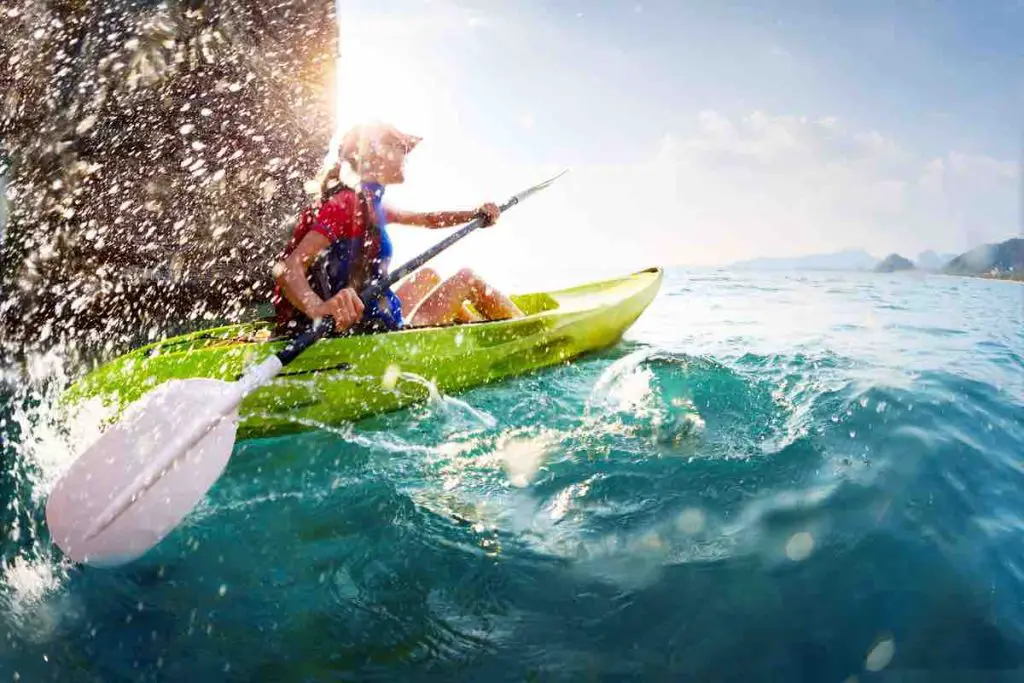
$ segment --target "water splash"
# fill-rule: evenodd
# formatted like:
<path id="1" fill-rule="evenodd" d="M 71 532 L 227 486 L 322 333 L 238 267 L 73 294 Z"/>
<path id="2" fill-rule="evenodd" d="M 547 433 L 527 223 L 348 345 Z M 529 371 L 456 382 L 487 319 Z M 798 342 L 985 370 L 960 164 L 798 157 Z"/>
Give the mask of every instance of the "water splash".
<path id="1" fill-rule="evenodd" d="M 556 430 L 544 429 L 539 430 L 525 429 L 508 430 L 500 435 L 492 451 L 481 459 L 481 463 L 498 463 L 503 469 L 511 485 L 520 488 L 528 487 L 543 465 L 546 457 L 551 454 L 561 441 L 563 435 Z"/>
<path id="2" fill-rule="evenodd" d="M 412 382 L 426 389 L 429 396 L 428 406 L 439 411 L 447 418 L 454 420 L 464 416 L 484 429 L 493 429 L 497 424 L 497 420 L 491 415 L 475 408 L 465 401 L 455 397 L 441 394 L 433 382 L 414 373 L 401 371 L 398 376 L 402 379 Z"/>
<path id="3" fill-rule="evenodd" d="M 0 477 L 6 537 L 0 540 L 6 569 L 0 577 L 0 601 L 9 617 L 27 637 L 36 642 L 45 642 L 55 631 L 62 616 L 58 604 L 51 604 L 50 597 L 59 594 L 71 565 L 50 542 L 43 514 L 46 499 L 52 487 L 83 447 L 99 434 L 101 422 L 84 413 L 71 418 L 63 409 L 58 399 L 69 381 L 72 354 L 60 346 L 46 353 L 27 355 L 19 368 L 5 367 L 0 382 L 0 447 L 5 465 Z"/>

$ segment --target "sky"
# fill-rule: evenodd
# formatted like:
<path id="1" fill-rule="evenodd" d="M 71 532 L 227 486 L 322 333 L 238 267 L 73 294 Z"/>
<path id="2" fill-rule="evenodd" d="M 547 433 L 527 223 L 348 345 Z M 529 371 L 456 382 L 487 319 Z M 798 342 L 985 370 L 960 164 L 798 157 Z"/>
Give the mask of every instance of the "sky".
<path id="1" fill-rule="evenodd" d="M 553 187 L 507 213 L 496 227 L 470 236 L 435 261 L 442 271 L 468 265 L 500 284 L 580 273 L 620 273 L 655 265 L 716 266 L 754 257 L 791 256 L 861 247 L 881 258 L 894 251 L 912 258 L 925 249 L 954 253 L 1021 234 L 1021 160 L 1024 141 L 1024 0 L 947 1 L 699 0 L 611 1 L 341 0 L 341 57 L 337 119 L 342 128 L 357 120 L 384 119 L 425 138 L 409 159 L 406 184 L 389 188 L 387 201 L 406 209 L 463 208 L 502 199 L 566 167 L 571 171 Z M 412 256 L 442 237 L 423 230 L 395 227 L 396 262 Z"/>

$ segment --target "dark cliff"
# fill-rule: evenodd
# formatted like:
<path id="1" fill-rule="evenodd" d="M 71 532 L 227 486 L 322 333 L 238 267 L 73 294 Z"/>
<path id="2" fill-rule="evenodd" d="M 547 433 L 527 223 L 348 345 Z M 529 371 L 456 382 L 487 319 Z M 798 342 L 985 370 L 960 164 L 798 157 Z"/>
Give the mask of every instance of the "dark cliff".
<path id="1" fill-rule="evenodd" d="M 24 0 L 0 10 L 0 164 L 8 182 L 8 216 L 0 259 L 0 340 L 21 349 L 52 344 L 57 333 L 74 341 L 117 345 L 138 337 L 140 329 L 154 335 L 206 320 L 238 318 L 252 304 L 266 299 L 271 287 L 269 264 L 284 241 L 292 217 L 308 199 L 302 184 L 317 172 L 331 137 L 337 32 L 331 0 L 164 0 Z"/>

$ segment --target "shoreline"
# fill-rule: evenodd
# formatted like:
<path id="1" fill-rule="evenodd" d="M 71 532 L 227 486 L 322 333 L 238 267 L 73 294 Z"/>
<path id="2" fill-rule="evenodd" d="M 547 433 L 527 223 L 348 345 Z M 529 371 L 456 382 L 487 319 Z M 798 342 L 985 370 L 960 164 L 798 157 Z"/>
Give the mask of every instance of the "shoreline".
<path id="1" fill-rule="evenodd" d="M 983 279 L 1004 281 L 1020 283 L 1024 284 L 1024 274 L 1020 274 L 1014 273 L 1015 274 L 1001 275 L 982 274 L 978 275 L 965 275 L 962 277 L 977 277 Z"/>

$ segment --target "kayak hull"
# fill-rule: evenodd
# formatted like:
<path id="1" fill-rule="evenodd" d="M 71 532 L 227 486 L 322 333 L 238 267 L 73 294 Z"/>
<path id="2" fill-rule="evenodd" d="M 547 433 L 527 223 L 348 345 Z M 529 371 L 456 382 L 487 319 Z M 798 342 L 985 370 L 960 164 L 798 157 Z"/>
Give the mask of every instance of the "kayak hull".
<path id="1" fill-rule="evenodd" d="M 657 267 L 623 277 L 554 291 L 511 296 L 527 315 L 519 319 L 406 330 L 386 333 L 330 338 L 319 341 L 281 371 L 272 382 L 248 395 L 240 407 L 239 439 L 260 438 L 331 426 L 398 409 L 429 398 L 432 384 L 440 392 L 451 393 L 572 360 L 582 354 L 612 346 L 652 302 L 660 287 L 664 272 Z M 65 402 L 72 407 L 86 400 L 100 401 L 113 416 L 157 385 L 170 379 L 204 377 L 234 382 L 249 366 L 282 349 L 286 340 L 270 338 L 274 326 L 266 320 L 206 330 L 166 339 L 132 351 L 96 369 L 71 386 L 65 395 Z"/>

